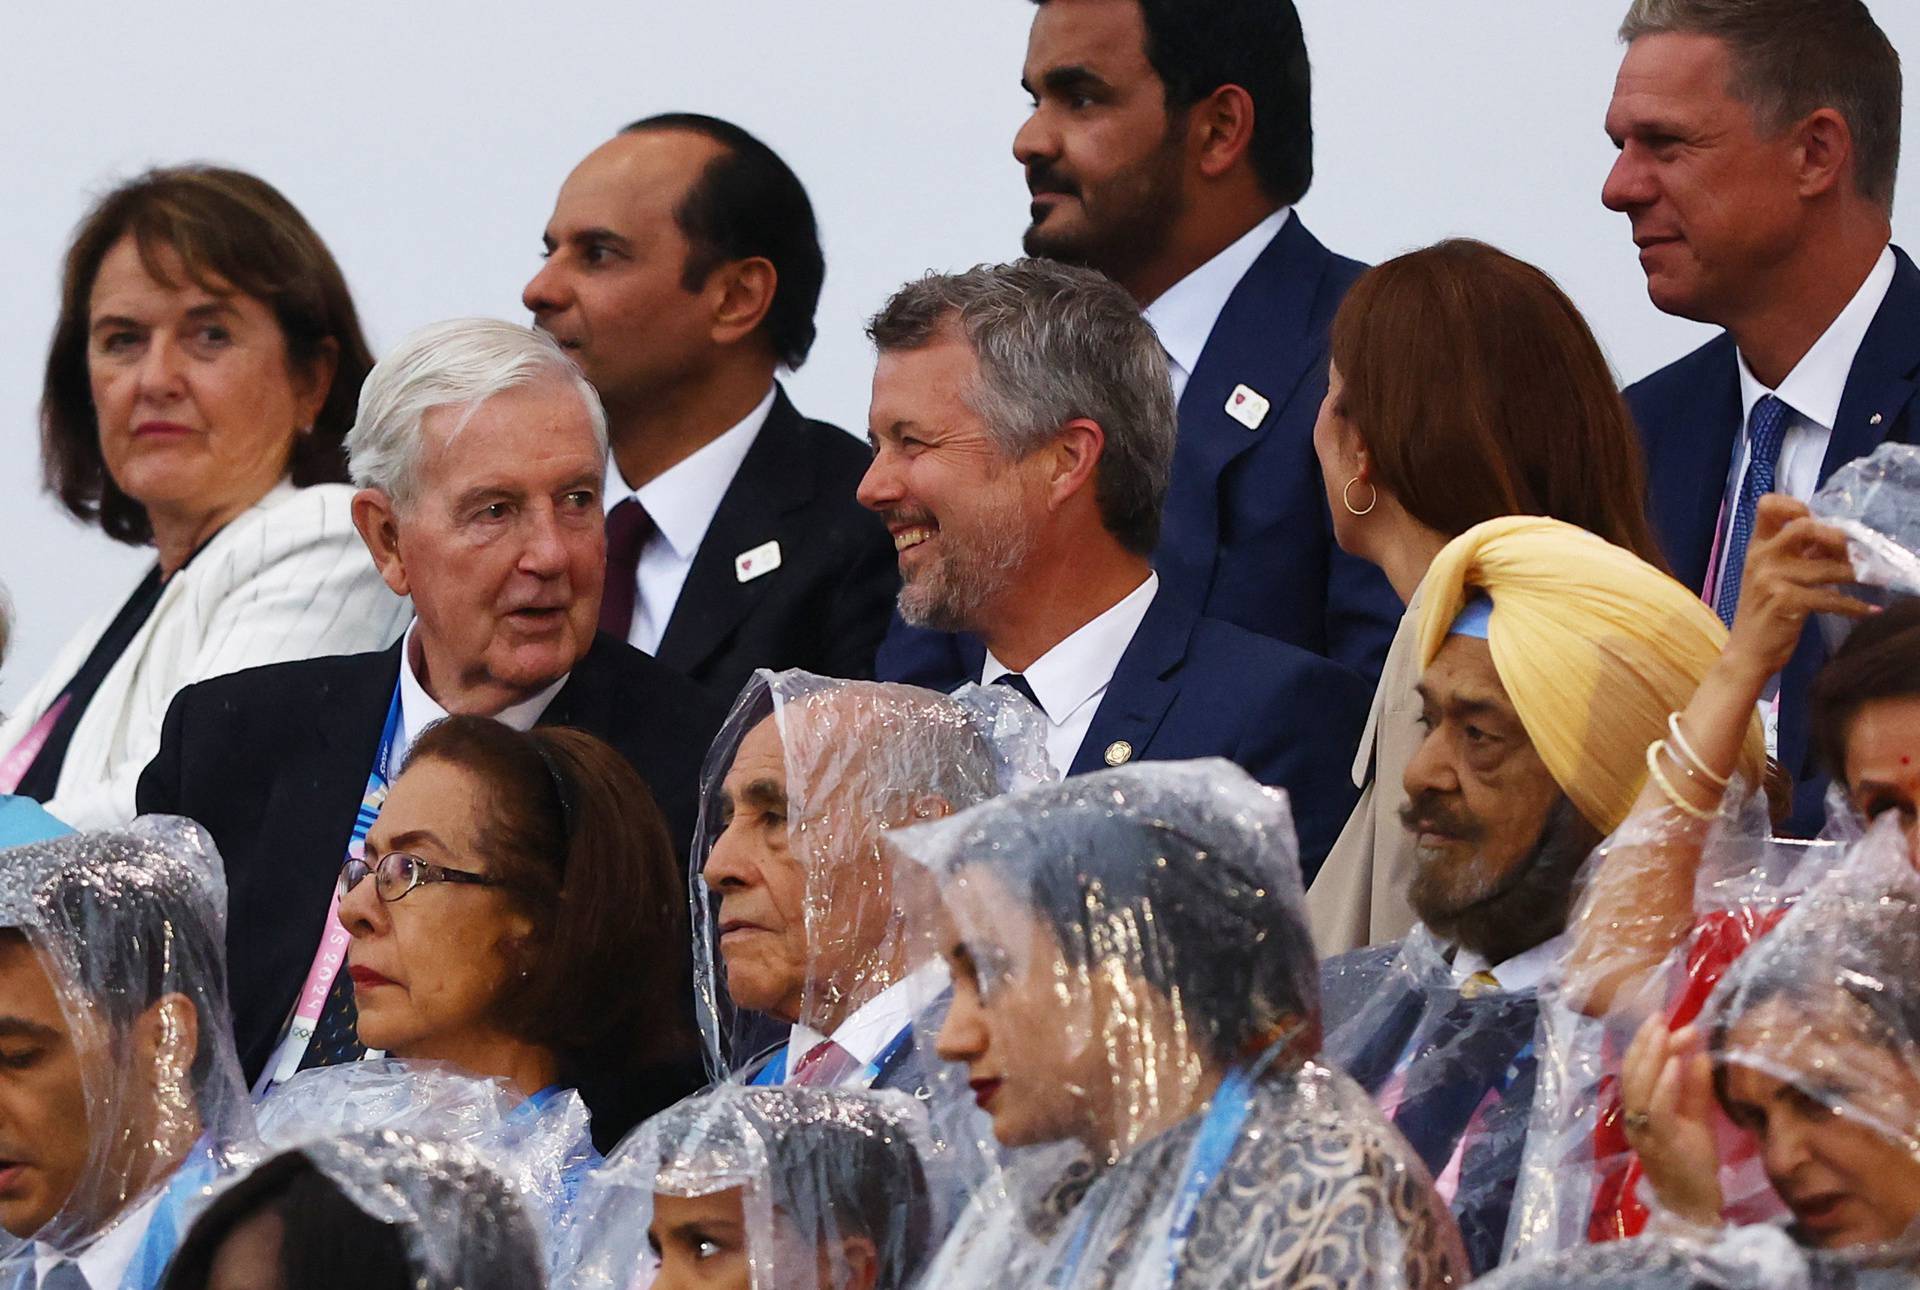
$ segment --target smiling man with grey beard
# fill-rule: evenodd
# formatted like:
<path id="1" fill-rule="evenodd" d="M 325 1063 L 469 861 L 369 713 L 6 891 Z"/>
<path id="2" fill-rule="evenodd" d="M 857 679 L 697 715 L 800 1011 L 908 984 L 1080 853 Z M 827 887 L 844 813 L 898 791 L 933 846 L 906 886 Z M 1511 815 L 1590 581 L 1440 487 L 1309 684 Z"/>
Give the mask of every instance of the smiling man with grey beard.
<path id="1" fill-rule="evenodd" d="M 1341 828 L 1356 791 L 1338 767 L 1351 762 L 1369 701 L 1367 684 L 1329 659 L 1199 614 L 1197 587 L 1164 583 L 1152 564 L 1174 453 L 1176 417 L 1166 354 L 1132 297 L 1101 274 L 1051 261 L 1027 260 L 911 282 L 873 320 L 869 329 L 879 351 L 869 423 L 874 456 L 858 495 L 892 533 L 902 581 L 899 615 L 914 628 L 964 633 L 948 675 L 896 674 L 882 651 L 879 677 L 951 689 L 965 682 L 1008 685 L 1030 699 L 1046 716 L 1049 758 L 1062 775 L 1135 761 L 1224 756 L 1291 796 L 1306 878 L 1311 878 Z"/>
<path id="2" fill-rule="evenodd" d="M 1667 714 L 1683 707 L 1725 644 L 1725 630 L 1698 597 L 1634 555 L 1570 525 L 1532 517 L 1508 517 L 1477 526 L 1450 543 L 1434 561 L 1422 590 L 1420 702 L 1426 735 L 1405 771 L 1403 824 L 1416 838 L 1418 860 L 1408 899 L 1422 922 L 1402 941 L 1331 958 L 1322 964 L 1328 1058 L 1368 1089 L 1418 1152 L 1453 1208 L 1477 1275 L 1499 1261 L 1529 1125 L 1536 1069 L 1539 983 L 1563 956 L 1565 927 L 1587 855 L 1622 823 L 1646 779 L 1646 749 L 1664 733 Z"/>

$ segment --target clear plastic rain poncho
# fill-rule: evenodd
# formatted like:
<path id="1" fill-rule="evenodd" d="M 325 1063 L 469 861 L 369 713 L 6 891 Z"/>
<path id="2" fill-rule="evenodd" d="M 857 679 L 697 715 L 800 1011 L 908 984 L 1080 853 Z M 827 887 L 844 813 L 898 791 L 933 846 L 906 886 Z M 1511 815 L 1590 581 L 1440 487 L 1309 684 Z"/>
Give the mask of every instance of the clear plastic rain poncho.
<path id="1" fill-rule="evenodd" d="M 0 852 L 0 929 L 22 934 L 34 967 L 16 959 L 0 979 L 0 990 L 28 992 L 0 1000 L 0 1015 L 30 1011 L 36 970 L 52 989 L 59 1017 L 29 1018 L 66 1034 L 42 1041 L 41 1071 L 72 1060 L 85 1122 L 27 1112 L 28 1123 L 0 1124 L 0 1155 L 26 1161 L 45 1187 L 50 1160 L 77 1159 L 71 1134 L 86 1133 L 85 1155 L 64 1201 L 16 1257 L 78 1256 L 122 1222 L 144 1224 L 122 1285 L 153 1286 L 190 1220 L 223 1174 L 243 1161 L 254 1123 L 231 1037 L 225 966 L 226 889 L 220 857 L 206 834 L 187 820 L 147 816 L 120 830 L 82 833 Z"/>
<path id="2" fill-rule="evenodd" d="M 1758 940 L 1728 966 L 1701 1011 L 1716 1115 L 1731 1120 L 1737 1132 L 1715 1134 L 1717 1159 L 1704 1163 L 1717 1177 L 1724 1212 L 1734 1209 L 1743 1175 L 1763 1170 L 1785 1224 L 1707 1230 L 1662 1212 L 1656 1203 L 1649 1236 L 1567 1254 L 1491 1285 L 1612 1286 L 1634 1273 L 1684 1266 L 1702 1286 L 1779 1287 L 1783 1290 L 1920 1285 L 1920 882 L 1896 819 L 1883 819 L 1836 861 L 1830 844 L 1807 865 L 1753 868 L 1752 886 L 1769 885 L 1780 895 L 1758 900 Z"/>
<path id="3" fill-rule="evenodd" d="M 999 793 L 1054 777 L 1045 754 L 1045 717 L 1006 688 L 965 687 L 953 696 L 906 685 L 836 680 L 797 671 L 761 672 L 748 683 L 710 752 L 703 773 L 701 814 L 694 843 L 695 992 L 713 1078 L 790 1076 L 806 1054 L 781 1051 L 796 1020 L 827 1037 L 886 990 L 898 987 L 923 1007 L 944 996 L 944 978 L 934 947 L 910 937 L 879 841 L 887 831 L 964 808 Z M 777 923 L 789 945 L 758 932 L 744 953 L 763 964 L 781 958 L 791 970 L 804 962 L 800 987 L 781 1000 L 755 996 L 747 1007 L 734 994 L 753 995 L 744 980 L 731 983 L 718 940 L 723 922 Z M 931 1044 L 887 1051 L 901 1028 L 889 1025 L 876 1052 L 861 1053 L 865 1083 L 897 1088 L 925 1087 Z M 712 890 L 717 875 L 747 872 L 751 884 L 741 891 Z M 777 796 L 767 798 L 758 781 L 771 780 Z"/>
<path id="4" fill-rule="evenodd" d="M 385 1129 L 308 1142 L 296 1149 L 366 1216 L 399 1230 L 416 1290 L 542 1290 L 546 1283 L 541 1244 L 518 1191 L 462 1145 Z"/>
<path id="5" fill-rule="evenodd" d="M 1600 948 L 1580 965 L 1556 964 L 1540 986 L 1539 1075 L 1525 1154 L 1508 1234 L 1506 1259 L 1534 1258 L 1585 1244 L 1637 1235 L 1646 1225 L 1652 1193 L 1625 1133 L 1620 1085 L 1623 1058 L 1641 1023 L 1657 1013 L 1672 1030 L 1694 1022 L 1729 966 L 1780 920 L 1808 885 L 1839 861 L 1843 842 L 1772 838 L 1765 794 L 1751 792 L 1736 778 L 1716 819 L 1707 827 L 1665 808 L 1632 817 L 1593 854 L 1580 884 L 1585 894 L 1570 922 L 1571 939 Z M 1724 1121 L 1722 1189 L 1729 1216 L 1760 1220 L 1779 1210 L 1757 1162 Z M 1695 856 L 1690 904 L 1677 913 L 1649 905 L 1637 918 L 1622 918 L 1617 899 L 1597 900 L 1607 881 L 1630 883 L 1651 902 L 1651 887 L 1636 866 L 1676 864 Z M 1605 1006 L 1595 1006 L 1593 986 L 1602 981 L 1611 985 Z M 1841 828 L 1851 830 L 1851 817 L 1842 814 Z"/>
<path id="6" fill-rule="evenodd" d="M 1369 1091 L 1431 1173 L 1456 1219 L 1474 1267 L 1483 1271 L 1497 1263 L 1506 1241 L 1515 1181 L 1527 1140 L 1536 1076 L 1537 998 L 1532 988 L 1488 988 L 1456 971 L 1445 944 L 1422 924 L 1397 943 L 1328 959 L 1323 975 L 1330 1015 L 1342 1018 L 1328 1033 L 1323 1059 Z M 1528 953 L 1543 960 L 1559 951 L 1557 937 Z"/>
<path id="7" fill-rule="evenodd" d="M 589 1111 L 574 1090 L 554 1090 L 525 1099 L 502 1080 L 472 1076 L 447 1065 L 386 1059 L 311 1069 L 275 1089 L 257 1108 L 260 1141 L 267 1152 L 283 1151 L 310 1141 L 385 1128 L 467 1147 L 525 1198 L 530 1211 L 552 1231 L 568 1214 L 589 1171 L 600 1159 L 591 1142 Z"/>
<path id="8" fill-rule="evenodd" d="M 1809 509 L 1820 521 L 1839 527 L 1849 538 L 1849 557 L 1861 588 L 1907 595 L 1920 595 L 1920 445 L 1886 442 L 1865 458 L 1856 459 L 1838 468 L 1809 502 Z M 1884 603 L 1885 595 L 1874 597 Z"/>
<path id="9" fill-rule="evenodd" d="M 1429 1287 L 1459 1284 L 1466 1274 L 1457 1234 L 1425 1172 L 1351 1081 L 1312 1060 L 1319 1046 L 1319 990 L 1288 801 L 1223 759 L 1124 767 L 1018 793 L 895 835 L 893 845 L 937 876 L 942 900 L 934 919 L 961 972 L 942 1045 L 961 1054 L 1009 1157 L 1007 1180 L 984 1189 L 938 1258 L 928 1284 L 1081 1287 Z M 1079 1146 L 1074 1165 L 1063 1165 L 1059 1143 Z"/>
<path id="10" fill-rule="evenodd" d="M 1776 1227 L 1745 1227 L 1697 1237 L 1662 1235 L 1585 1247 L 1504 1266 L 1473 1283 L 1477 1290 L 1724 1290 L 1907 1290 L 1919 1283 L 1900 1252 L 1882 1251 L 1870 1256 L 1841 1257 L 1805 1249 Z"/>
<path id="11" fill-rule="evenodd" d="M 792 1086 L 749 1087 L 722 1083 L 653 1117 L 622 1142 L 591 1180 L 554 1270 L 553 1284 L 566 1290 L 643 1290 L 652 1283 L 663 1258 L 678 1265 L 701 1253 L 706 1284 L 726 1284 L 729 1270 L 744 1269 L 753 1290 L 907 1290 L 923 1266 L 936 1232 L 925 1113 L 915 1098 L 902 1093 Z"/>

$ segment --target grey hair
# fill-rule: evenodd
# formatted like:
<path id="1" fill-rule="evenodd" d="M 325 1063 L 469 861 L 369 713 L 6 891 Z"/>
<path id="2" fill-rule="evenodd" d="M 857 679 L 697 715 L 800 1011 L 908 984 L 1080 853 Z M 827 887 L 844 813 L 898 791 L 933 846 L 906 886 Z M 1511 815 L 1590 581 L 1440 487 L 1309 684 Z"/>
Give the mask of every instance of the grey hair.
<path id="1" fill-rule="evenodd" d="M 1106 529 L 1129 550 L 1145 555 L 1156 546 L 1173 457 L 1177 419 L 1166 352 L 1132 298 L 1113 281 L 1091 270 L 1042 259 L 1021 259 L 1005 265 L 982 265 L 956 275 L 930 274 L 903 287 L 869 323 L 867 333 L 881 352 L 922 349 L 955 323 L 975 354 L 980 371 L 968 401 L 1005 457 L 1019 460 L 1051 442 L 1065 422 L 1078 418 L 1094 420 L 1106 436 L 1095 479 L 1095 494 Z"/>
<path id="2" fill-rule="evenodd" d="M 1855 185 L 1862 196 L 1892 212 L 1900 155 L 1903 82 L 1899 55 L 1861 0 L 1635 0 L 1618 32 L 1624 42 L 1661 34 L 1703 35 L 1722 40 L 1730 51 L 1734 68 L 1728 91 L 1750 108 L 1763 132 L 1777 132 L 1823 107 L 1837 111 L 1847 123 L 1855 149 Z"/>
<path id="3" fill-rule="evenodd" d="M 565 351 L 543 331 L 495 319 L 461 318 L 428 325 L 411 333 L 371 370 L 361 390 L 356 421 L 345 440 L 351 477 L 356 486 L 381 490 L 398 506 L 407 506 L 418 497 L 423 418 L 434 409 L 457 406 L 465 411 L 452 432 L 457 435 L 480 404 L 497 395 L 546 380 L 562 382 L 579 394 L 589 414 L 601 458 L 607 453 L 606 417 L 598 395 Z"/>

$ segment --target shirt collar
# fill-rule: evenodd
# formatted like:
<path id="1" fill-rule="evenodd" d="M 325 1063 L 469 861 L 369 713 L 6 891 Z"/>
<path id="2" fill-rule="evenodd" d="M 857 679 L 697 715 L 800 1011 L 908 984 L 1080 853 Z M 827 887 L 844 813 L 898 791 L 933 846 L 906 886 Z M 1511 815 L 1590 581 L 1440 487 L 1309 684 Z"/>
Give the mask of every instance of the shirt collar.
<path id="1" fill-rule="evenodd" d="M 769 416 L 776 398 L 777 386 L 770 386 L 763 398 L 742 421 L 636 490 L 624 481 L 614 454 L 609 453 L 603 499 L 607 512 L 627 497 L 636 497 L 653 522 L 657 532 L 679 558 L 690 559 L 697 550 L 731 482 Z"/>
<path id="2" fill-rule="evenodd" d="M 1139 587 L 1052 647 L 1022 673 L 1050 724 L 1061 725 L 1088 700 L 1105 689 L 1153 601 L 1159 585 L 1157 572 L 1150 572 Z M 1001 676 L 1013 673 L 988 650 L 981 676 L 982 685 L 992 685 Z"/>
<path id="3" fill-rule="evenodd" d="M 888 1044 L 948 988 L 950 981 L 944 961 L 936 958 L 926 961 L 859 1007 L 834 1031 L 832 1038 L 864 1068 L 876 1060 Z M 789 1073 L 806 1053 L 828 1038 L 808 1025 L 797 1023 L 791 1028 L 787 1059 Z"/>
<path id="4" fill-rule="evenodd" d="M 1281 207 L 1152 302 L 1143 312 L 1171 360 L 1190 376 L 1195 369 L 1216 322 L 1236 286 L 1282 228 L 1292 212 L 1290 207 Z"/>
<path id="5" fill-rule="evenodd" d="M 144 1201 L 124 1213 L 82 1253 L 72 1259 L 86 1279 L 91 1290 L 116 1290 L 139 1250 L 140 1245 L 166 1192 L 166 1187 L 156 1187 Z M 55 1265 L 69 1257 L 54 1251 L 37 1251 L 35 1261 L 36 1282 L 43 1283 Z"/>
<path id="6" fill-rule="evenodd" d="M 1776 389 L 1769 391 L 1752 373 L 1743 354 L 1738 359 L 1744 423 L 1750 422 L 1753 408 L 1763 396 L 1772 393 L 1799 415 L 1830 431 L 1835 427 L 1851 369 L 1873 321 L 1889 292 L 1895 275 L 1896 259 L 1889 245 L 1851 300 Z"/>
<path id="7" fill-rule="evenodd" d="M 1498 984 L 1500 991 L 1508 993 L 1528 993 L 1536 990 L 1549 969 L 1558 958 L 1563 947 L 1564 937 L 1557 936 L 1490 968 L 1483 957 L 1464 947 L 1459 948 L 1453 958 L 1452 966 L 1457 986 L 1478 973 L 1489 972 Z"/>
<path id="8" fill-rule="evenodd" d="M 412 641 L 418 624 L 417 618 L 408 628 L 401 645 L 400 689 L 402 726 L 394 771 L 398 770 L 398 752 L 410 748 L 413 742 L 432 723 L 448 716 L 448 712 L 425 689 L 417 677 L 413 663 Z M 528 699 L 491 715 L 503 724 L 522 732 L 531 730 L 554 697 L 564 685 L 570 674 L 564 674 L 542 691 Z"/>

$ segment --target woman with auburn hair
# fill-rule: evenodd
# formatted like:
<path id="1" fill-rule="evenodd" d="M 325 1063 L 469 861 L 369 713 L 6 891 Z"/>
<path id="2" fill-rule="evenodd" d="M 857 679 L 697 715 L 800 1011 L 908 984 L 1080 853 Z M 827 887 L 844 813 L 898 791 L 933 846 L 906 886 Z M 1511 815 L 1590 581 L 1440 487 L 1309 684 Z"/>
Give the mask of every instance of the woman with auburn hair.
<path id="1" fill-rule="evenodd" d="M 1353 773 L 1364 794 L 1307 896 L 1314 934 L 1323 955 L 1395 940 L 1416 922 L 1405 895 L 1413 867 L 1413 841 L 1399 821 L 1401 775 L 1420 738 L 1415 637 L 1420 585 L 1432 560 L 1447 542 L 1483 521 L 1507 515 L 1539 515 L 1578 525 L 1666 569 L 1644 507 L 1644 468 L 1639 440 L 1604 354 L 1575 305 L 1544 272 L 1482 242 L 1450 239 L 1370 269 L 1349 292 L 1332 326 L 1329 389 L 1313 434 L 1340 548 L 1380 566 L 1408 608 L 1388 656 Z"/>
<path id="2" fill-rule="evenodd" d="M 372 360 L 341 270 L 316 232 L 283 194 L 251 174 L 212 166 L 183 166 L 150 171 L 110 191 L 84 216 L 69 247 L 41 401 L 41 462 L 47 488 L 70 513 L 124 544 L 153 549 L 154 563 L 124 602 L 85 623 L 0 727 L 0 790 L 30 797 L 76 828 L 108 828 L 133 818 L 137 777 L 159 746 L 161 723 L 176 692 L 196 681 L 272 662 L 384 648 L 405 624 L 408 606 L 383 584 L 352 524 L 343 443 Z"/>

